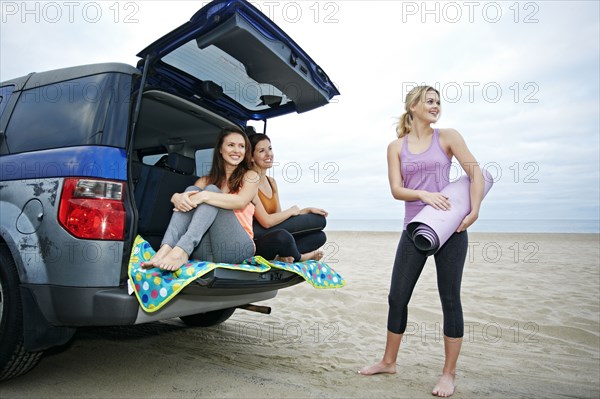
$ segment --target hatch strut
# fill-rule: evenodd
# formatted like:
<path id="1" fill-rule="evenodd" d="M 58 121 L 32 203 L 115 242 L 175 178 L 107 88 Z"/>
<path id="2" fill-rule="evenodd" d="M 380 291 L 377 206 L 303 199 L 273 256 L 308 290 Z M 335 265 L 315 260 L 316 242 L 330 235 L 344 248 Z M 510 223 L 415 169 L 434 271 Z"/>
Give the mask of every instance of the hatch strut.
<path id="1" fill-rule="evenodd" d="M 151 58 L 150 53 L 145 57 L 144 67 L 133 114 L 132 119 L 131 129 L 127 151 L 127 179 L 128 189 L 126 192 L 130 194 L 125 197 L 128 202 L 128 208 L 132 211 L 131 227 L 133 232 L 137 232 L 138 222 L 138 213 L 133 194 L 135 190 L 134 180 L 132 177 L 132 152 L 133 154 L 135 132 L 140 111 L 143 92 L 147 78 L 148 70 Z M 129 259 L 131 252 L 132 245 L 125 245 L 125 249 L 123 253 L 123 259 Z M 121 276 L 127 275 L 127 262 L 124 261 L 121 268 Z M 128 240 L 132 240 L 133 238 L 129 236 Z"/>
<path id="2" fill-rule="evenodd" d="M 148 70 L 151 58 L 151 54 L 148 54 L 145 59 L 144 64 L 144 68 L 142 74 L 142 76 L 134 110 L 131 132 L 131 137 L 133 138 L 137 124 L 138 119 L 141 107 L 143 91 L 147 78 Z"/>

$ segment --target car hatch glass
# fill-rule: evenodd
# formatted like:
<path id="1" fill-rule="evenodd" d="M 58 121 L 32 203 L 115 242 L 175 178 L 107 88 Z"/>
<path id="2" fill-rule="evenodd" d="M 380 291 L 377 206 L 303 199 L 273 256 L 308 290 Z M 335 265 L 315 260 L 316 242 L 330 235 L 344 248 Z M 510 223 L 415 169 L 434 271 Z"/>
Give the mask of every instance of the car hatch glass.
<path id="1" fill-rule="evenodd" d="M 151 69 L 148 78 L 148 85 L 177 91 L 188 97 L 193 97 L 214 110 L 241 121 L 251 120 L 263 120 L 293 112 L 302 113 L 327 104 L 331 98 L 339 93 L 325 72 L 284 32 L 266 16 L 245 0 L 215 0 L 198 11 L 189 21 L 152 43 L 138 54 L 144 61 L 145 66 Z"/>
<path id="2" fill-rule="evenodd" d="M 210 45 L 202 49 L 198 47 L 196 40 L 191 40 L 162 58 L 163 62 L 202 81 L 212 81 L 223 88 L 223 93 L 247 109 L 253 111 L 261 111 L 269 108 L 270 99 L 277 99 L 278 105 L 283 105 L 291 101 L 281 91 L 272 85 L 263 83 L 259 83 L 248 76 L 245 65 L 214 45 Z"/>

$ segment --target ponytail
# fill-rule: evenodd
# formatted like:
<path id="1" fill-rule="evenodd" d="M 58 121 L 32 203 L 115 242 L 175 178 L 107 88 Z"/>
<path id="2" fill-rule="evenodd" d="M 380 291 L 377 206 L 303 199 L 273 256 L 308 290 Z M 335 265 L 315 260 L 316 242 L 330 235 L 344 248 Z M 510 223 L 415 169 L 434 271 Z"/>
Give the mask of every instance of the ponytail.
<path id="1" fill-rule="evenodd" d="M 402 115 L 399 119 L 396 129 L 397 137 L 400 138 L 404 137 L 404 136 L 410 132 L 412 125 L 412 116 L 409 111 L 402 114 Z"/>

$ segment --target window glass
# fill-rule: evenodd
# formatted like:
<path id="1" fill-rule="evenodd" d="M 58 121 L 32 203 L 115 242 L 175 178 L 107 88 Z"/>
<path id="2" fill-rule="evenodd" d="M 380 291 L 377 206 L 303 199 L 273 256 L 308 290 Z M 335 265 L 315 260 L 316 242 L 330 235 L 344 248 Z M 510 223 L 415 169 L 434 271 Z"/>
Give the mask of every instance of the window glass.
<path id="1" fill-rule="evenodd" d="M 195 155 L 196 165 L 196 172 L 197 176 L 205 176 L 209 174 L 212 164 L 213 154 L 214 150 L 212 147 L 208 149 L 204 149 L 196 151 Z"/>
<path id="2" fill-rule="evenodd" d="M 142 162 L 143 164 L 152 166 L 158 164 L 156 163 L 164 157 L 166 162 L 167 153 L 163 153 L 165 154 L 157 154 L 145 156 L 142 157 Z"/>
<path id="3" fill-rule="evenodd" d="M 106 73 L 33 88 L 22 92 L 6 129 L 7 144 L 11 153 L 84 145 L 110 145 L 124 147 L 127 136 L 129 93 L 118 93 L 122 89 L 120 82 L 128 79 L 120 79 L 118 74 Z"/>
<path id="4" fill-rule="evenodd" d="M 192 40 L 163 57 L 162 61 L 202 81 L 211 81 L 221 86 L 224 94 L 228 96 L 247 109 L 257 111 L 268 109 L 270 105 L 263 103 L 273 98 L 282 105 L 290 101 L 281 91 L 271 84 L 259 83 L 248 76 L 246 68 L 241 62 L 215 46 L 211 45 L 203 49 L 198 48 L 196 40 Z"/>

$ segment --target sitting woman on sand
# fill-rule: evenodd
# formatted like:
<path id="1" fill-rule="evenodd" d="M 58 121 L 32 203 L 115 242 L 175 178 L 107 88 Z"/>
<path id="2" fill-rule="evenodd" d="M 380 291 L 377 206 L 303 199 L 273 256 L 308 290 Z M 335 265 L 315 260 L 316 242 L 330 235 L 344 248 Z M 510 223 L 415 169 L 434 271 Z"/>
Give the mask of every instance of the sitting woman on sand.
<path id="1" fill-rule="evenodd" d="M 319 249 L 326 243 L 326 236 L 323 230 L 326 225 L 327 212 L 323 209 L 311 207 L 301 209 L 295 205 L 282 212 L 276 181 L 271 177 L 267 176 L 268 169 L 272 168 L 274 157 L 270 138 L 265 134 L 254 134 L 249 137 L 252 148 L 252 161 L 256 170 L 260 176 L 258 195 L 258 201 L 255 201 L 256 207 L 253 226 L 256 239 L 260 239 L 274 230 L 283 229 L 289 232 L 294 238 L 299 252 L 303 254 L 301 261 L 310 259 L 319 260 L 323 257 L 323 253 Z"/>
<path id="2" fill-rule="evenodd" d="M 256 250 L 260 245 L 263 255 L 268 259 L 299 257 L 292 235 L 283 230 L 274 232 L 257 242 L 256 247 L 253 240 L 252 220 L 255 207 L 252 201 L 257 195 L 260 177 L 257 172 L 250 169 L 251 161 L 250 144 L 246 135 L 236 128 L 229 128 L 222 131 L 215 146 L 210 174 L 200 178 L 183 193 L 174 193 L 171 200 L 174 206 L 174 211 L 160 247 L 154 256 L 147 262 L 142 263 L 142 267 L 147 268 L 157 267 L 164 270 L 175 271 L 188 262 L 190 258 L 213 262 L 232 263 L 239 263 L 254 255 Z"/>
<path id="3" fill-rule="evenodd" d="M 470 212 L 462 221 L 455 232 L 434 256 L 436 265 L 438 288 L 443 310 L 445 360 L 442 375 L 432 391 L 433 395 L 444 397 L 451 396 L 455 389 L 455 375 L 458 357 L 461 349 L 464 326 L 460 294 L 461 280 L 468 247 L 467 228 L 477 220 L 484 191 L 484 182 L 481 170 L 462 137 L 455 129 L 435 129 L 430 125 L 438 121 L 441 111 L 439 92 L 430 86 L 418 86 L 406 95 L 405 112 L 400 119 L 397 129 L 398 138 L 389 144 L 387 155 L 389 184 L 394 198 L 405 202 L 405 214 L 404 227 L 396 253 L 388 299 L 389 303 L 386 346 L 382 360 L 359 371 L 363 376 L 383 373 L 396 374 L 396 361 L 403 335 L 407 325 L 407 306 L 414 288 L 427 260 L 427 254 L 418 249 L 406 232 L 406 226 L 419 211 L 428 204 L 438 210 L 450 210 L 451 200 L 439 192 L 449 183 L 450 160 L 455 156 L 470 179 Z M 432 169 L 439 172 L 431 173 Z"/>

